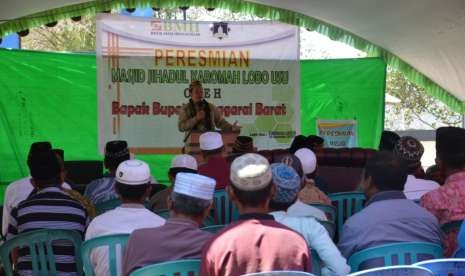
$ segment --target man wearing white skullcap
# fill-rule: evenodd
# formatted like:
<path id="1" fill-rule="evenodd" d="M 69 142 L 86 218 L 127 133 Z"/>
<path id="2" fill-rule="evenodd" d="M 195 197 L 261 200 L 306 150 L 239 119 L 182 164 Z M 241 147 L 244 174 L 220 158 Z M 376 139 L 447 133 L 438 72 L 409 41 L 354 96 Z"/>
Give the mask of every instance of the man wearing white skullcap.
<path id="1" fill-rule="evenodd" d="M 223 156 L 224 146 L 221 134 L 217 132 L 206 132 L 199 136 L 199 143 L 203 158 L 205 161 L 205 163 L 199 166 L 199 174 L 205 175 L 215 179 L 217 183 L 216 189 L 223 189 L 230 183 L 229 179 L 230 171 L 230 165 L 228 161 Z"/>
<path id="2" fill-rule="evenodd" d="M 149 167 L 145 162 L 138 160 L 126 160 L 119 164 L 116 170 L 115 177 L 115 187 L 116 193 L 120 196 L 122 203 L 120 207 L 106 212 L 94 218 L 87 229 L 85 237 L 86 240 L 105 235 L 124 233 L 130 233 L 139 228 L 158 227 L 164 224 L 165 220 L 144 207 L 144 201 L 150 193 L 151 186 L 150 185 L 151 176 Z M 97 248 L 91 252 L 91 261 L 94 271 L 94 275 L 110 275 L 108 263 L 108 249 L 104 248 Z M 118 265 L 119 271 L 118 275 L 121 275 L 121 265 Z M 119 252 L 120 256 L 123 252 Z"/>
<path id="3" fill-rule="evenodd" d="M 214 179 L 197 174 L 189 173 L 177 173 L 175 183 L 168 204 L 171 216 L 163 226 L 156 228 L 150 228 L 137 230 L 132 233 L 127 243 L 123 264 L 124 275 L 128 275 L 134 270 L 151 264 L 182 259 L 199 259 L 201 255 L 201 247 L 212 237 L 211 233 L 200 230 L 199 227 L 208 214 L 212 206 L 212 201 L 216 183 Z"/>
<path id="4" fill-rule="evenodd" d="M 272 183 L 272 174 L 268 160 L 259 154 L 249 153 L 236 158 L 231 165 L 231 184 L 228 188 L 229 196 L 235 203 L 239 210 L 240 214 L 239 220 L 227 226 L 205 245 L 202 251 L 202 261 L 200 275 L 205 276 L 233 276 L 263 271 L 287 270 L 311 272 L 311 260 L 306 242 L 299 234 L 274 220 L 273 216 L 268 214 L 268 204 L 275 191 L 275 187 Z"/>
<path id="5" fill-rule="evenodd" d="M 289 211 L 291 215 L 300 216 L 308 216 L 307 212 L 315 213 L 314 207 L 308 206 L 308 204 L 317 203 L 331 205 L 331 201 L 325 193 L 321 191 L 316 183 L 317 177 L 316 171 L 317 167 L 317 159 L 315 154 L 309 149 L 305 148 L 301 148 L 295 152 L 295 156 L 301 161 L 302 167 L 304 174 L 302 181 L 302 189 L 299 193 L 298 200 L 294 205 L 290 207 L 288 211 Z"/>
<path id="6" fill-rule="evenodd" d="M 168 172 L 168 177 L 170 181 L 171 185 L 174 185 L 175 179 L 177 174 L 181 172 L 197 173 L 198 167 L 196 159 L 190 155 L 186 154 L 177 155 L 172 159 L 171 166 Z M 149 203 L 150 208 L 155 212 L 167 209 L 167 199 L 169 195 L 170 195 L 172 191 L 171 186 L 157 193 L 150 198 Z"/>

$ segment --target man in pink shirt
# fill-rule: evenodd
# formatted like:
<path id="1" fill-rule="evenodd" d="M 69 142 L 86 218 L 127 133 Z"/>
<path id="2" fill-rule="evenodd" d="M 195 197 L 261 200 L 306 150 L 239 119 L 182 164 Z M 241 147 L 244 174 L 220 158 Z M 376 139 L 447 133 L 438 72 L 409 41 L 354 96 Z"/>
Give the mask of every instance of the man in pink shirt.
<path id="1" fill-rule="evenodd" d="M 226 159 L 223 155 L 224 146 L 221 134 L 217 132 L 204 132 L 199 138 L 200 150 L 201 148 L 203 159 L 207 162 L 199 166 L 198 173 L 212 178 L 216 180 L 216 189 L 224 189 L 229 183 L 230 165 Z"/>
<path id="2" fill-rule="evenodd" d="M 302 236 L 289 228 L 275 221 L 273 216 L 268 214 L 268 204 L 275 191 L 275 187 L 272 183 L 272 173 L 268 161 L 263 157 L 257 154 L 249 153 L 236 158 L 231 165 L 231 184 L 228 188 L 229 196 L 235 203 L 241 215 L 239 220 L 229 225 L 221 231 L 209 242 L 203 248 L 202 253 L 201 276 L 236 276 L 256 272 L 282 270 L 305 271 L 311 271 L 311 259 L 306 242 Z"/>
<path id="3" fill-rule="evenodd" d="M 438 218 L 440 224 L 444 224 L 455 221 L 465 220 L 465 129 L 453 127 L 442 127 L 436 130 L 436 146 L 437 162 L 440 168 L 446 177 L 444 185 L 439 188 L 424 195 L 421 200 L 421 205 Z M 447 234 L 444 240 L 444 253 L 446 257 L 450 257 L 456 249 L 456 244 L 457 230 L 453 230 Z"/>

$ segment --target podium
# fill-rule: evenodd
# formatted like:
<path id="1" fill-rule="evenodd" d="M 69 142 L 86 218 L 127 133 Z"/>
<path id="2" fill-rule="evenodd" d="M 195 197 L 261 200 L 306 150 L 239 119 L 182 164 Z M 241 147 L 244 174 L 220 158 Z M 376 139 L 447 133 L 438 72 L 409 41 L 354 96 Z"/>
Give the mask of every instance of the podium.
<path id="1" fill-rule="evenodd" d="M 191 155 L 196 159 L 198 164 L 200 165 L 204 163 L 203 157 L 202 156 L 199 141 L 199 136 L 205 132 L 193 131 L 188 138 L 185 145 L 184 153 Z M 237 136 L 239 135 L 240 131 L 219 131 L 220 135 L 221 133 L 224 146 L 224 150 L 223 154 L 226 155 L 230 154 L 235 141 Z"/>

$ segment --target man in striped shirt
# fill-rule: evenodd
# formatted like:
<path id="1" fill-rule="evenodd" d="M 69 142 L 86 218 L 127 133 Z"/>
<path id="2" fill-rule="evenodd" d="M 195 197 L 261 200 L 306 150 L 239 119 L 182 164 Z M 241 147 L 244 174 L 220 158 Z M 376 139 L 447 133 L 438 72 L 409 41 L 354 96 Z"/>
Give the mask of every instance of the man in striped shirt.
<path id="1" fill-rule="evenodd" d="M 38 191 L 20 203 L 17 207 L 12 210 L 10 224 L 8 228 L 7 239 L 10 239 L 19 234 L 35 230 L 46 229 L 51 229 L 74 230 L 83 235 L 88 222 L 88 216 L 84 207 L 77 201 L 73 199 L 65 192 L 60 187 L 64 180 L 64 174 L 61 169 L 59 162 L 55 154 L 51 150 L 40 153 L 31 160 L 30 171 L 32 178 L 31 182 Z M 77 275 L 77 271 L 74 256 L 74 249 L 69 242 L 63 241 L 57 241 L 53 243 L 53 250 L 55 254 L 56 264 L 56 268 L 60 276 L 66 276 Z M 29 249 L 23 248 L 18 251 L 17 267 L 16 267 L 20 275 L 32 275 L 32 266 L 30 260 Z"/>

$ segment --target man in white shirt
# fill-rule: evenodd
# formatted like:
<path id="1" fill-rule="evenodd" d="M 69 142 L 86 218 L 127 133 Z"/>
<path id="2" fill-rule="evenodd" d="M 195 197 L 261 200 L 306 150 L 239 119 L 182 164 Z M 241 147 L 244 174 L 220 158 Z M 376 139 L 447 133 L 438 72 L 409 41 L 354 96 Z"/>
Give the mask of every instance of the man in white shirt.
<path id="1" fill-rule="evenodd" d="M 150 185 L 151 176 L 149 167 L 145 162 L 138 160 L 128 160 L 121 163 L 116 170 L 115 179 L 115 188 L 122 201 L 121 206 L 97 216 L 90 224 L 86 232 L 85 238 L 86 240 L 105 235 L 125 233 L 131 233 L 137 229 L 161 226 L 165 224 L 165 220 L 144 207 L 144 201 L 150 193 L 151 186 Z M 105 248 L 97 248 L 91 252 L 91 260 L 94 270 L 94 275 L 104 276 L 109 275 L 109 267 L 108 250 Z M 118 276 L 122 273 L 121 261 L 122 253 L 118 251 L 117 258 L 117 266 Z"/>
<path id="2" fill-rule="evenodd" d="M 269 205 L 272 212 L 269 214 L 273 215 L 276 221 L 285 225 L 299 233 L 304 237 L 309 247 L 317 252 L 324 265 L 321 271 L 323 276 L 340 276 L 347 275 L 350 271 L 350 267 L 347 265 L 346 260 L 341 254 L 331 239 L 327 231 L 318 221 L 311 217 L 296 217 L 289 214 L 286 210 L 297 200 L 297 196 L 300 189 L 300 178 L 293 168 L 281 163 L 281 164 L 274 163 L 271 166 L 273 182 L 276 188 L 276 192 Z"/>
<path id="3" fill-rule="evenodd" d="M 34 189 L 34 188 L 31 182 L 31 176 L 28 176 L 21 179 L 15 181 L 9 184 L 5 192 L 4 197 L 3 209 L 2 224 L 2 235 L 6 237 L 6 235 L 10 221 L 11 211 L 22 201 L 28 198 L 28 197 Z M 33 156 L 41 152 L 48 151 L 52 150 L 52 146 L 50 142 L 46 141 L 47 142 L 35 142 L 31 144 L 29 152 L 27 162 L 29 168 L 30 161 Z M 62 187 L 67 189 L 71 189 L 68 183 L 63 183 Z"/>
<path id="4" fill-rule="evenodd" d="M 408 175 L 407 180 L 404 186 L 404 193 L 407 198 L 413 200 L 418 200 L 425 194 L 440 187 L 440 185 L 434 181 L 430 180 L 420 179 L 415 177 L 415 173 L 422 170 L 421 165 L 421 158 L 424 152 L 424 148 L 422 144 L 416 138 L 409 136 L 404 136 L 399 139 L 394 148 L 393 153 L 399 158 L 404 161 L 408 164 Z"/>

